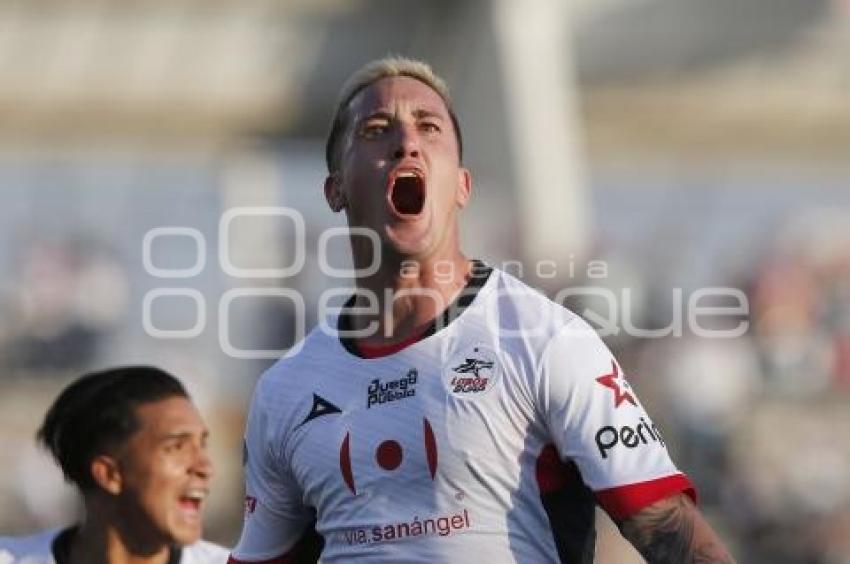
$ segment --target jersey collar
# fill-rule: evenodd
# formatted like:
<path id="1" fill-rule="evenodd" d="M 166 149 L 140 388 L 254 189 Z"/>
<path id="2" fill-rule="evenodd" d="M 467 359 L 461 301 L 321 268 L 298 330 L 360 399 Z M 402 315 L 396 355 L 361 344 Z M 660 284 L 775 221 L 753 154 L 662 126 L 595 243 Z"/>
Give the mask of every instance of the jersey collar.
<path id="1" fill-rule="evenodd" d="M 339 340 L 344 348 L 352 355 L 366 359 L 378 358 L 391 355 L 434 334 L 439 330 L 446 327 L 468 308 L 473 302 L 483 286 L 489 278 L 493 269 L 478 259 L 473 259 L 471 275 L 465 286 L 454 301 L 436 318 L 427 325 L 424 330 L 403 341 L 386 346 L 368 347 L 362 347 L 358 345 L 355 339 L 345 336 L 352 331 L 352 321 L 349 311 L 354 304 L 356 295 L 352 295 L 346 302 L 342 309 L 338 321 Z"/>

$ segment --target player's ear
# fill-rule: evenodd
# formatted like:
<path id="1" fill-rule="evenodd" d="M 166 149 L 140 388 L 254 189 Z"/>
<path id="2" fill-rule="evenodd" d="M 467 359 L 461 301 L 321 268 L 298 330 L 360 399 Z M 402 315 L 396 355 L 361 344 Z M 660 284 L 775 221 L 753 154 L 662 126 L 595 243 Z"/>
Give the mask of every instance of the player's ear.
<path id="1" fill-rule="evenodd" d="M 116 459 L 107 455 L 98 455 L 91 460 L 90 467 L 90 471 L 95 484 L 110 494 L 117 495 L 121 493 L 123 483 L 119 465 Z"/>
<path id="2" fill-rule="evenodd" d="M 461 167 L 458 170 L 458 184 L 456 194 L 456 202 L 461 209 L 466 206 L 471 196 L 472 186 L 472 176 L 470 171 L 467 168 Z"/>
<path id="3" fill-rule="evenodd" d="M 332 211 L 339 212 L 346 207 L 346 201 L 345 196 L 341 190 L 340 185 L 340 176 L 338 172 L 331 172 L 326 178 L 324 184 L 324 191 L 326 199 Z"/>

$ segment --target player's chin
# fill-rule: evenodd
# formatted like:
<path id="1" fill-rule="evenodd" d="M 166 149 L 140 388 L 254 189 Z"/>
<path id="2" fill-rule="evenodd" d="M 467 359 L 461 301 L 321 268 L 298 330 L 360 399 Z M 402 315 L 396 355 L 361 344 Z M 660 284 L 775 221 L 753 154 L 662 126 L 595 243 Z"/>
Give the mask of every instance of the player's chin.
<path id="1" fill-rule="evenodd" d="M 195 543 L 202 537 L 203 531 L 203 524 L 200 515 L 191 515 L 177 514 L 173 520 L 169 529 L 170 536 L 173 542 L 179 545 L 189 545 Z"/>
<path id="2" fill-rule="evenodd" d="M 201 539 L 203 531 L 200 524 L 196 526 L 183 526 L 173 527 L 170 535 L 173 543 L 182 546 L 190 545 L 195 543 Z"/>
<path id="3" fill-rule="evenodd" d="M 405 225 L 393 225 L 386 227 L 384 241 L 398 254 L 404 256 L 417 256 L 426 254 L 431 245 L 432 238 L 431 230 L 427 224 L 417 225 L 403 224 Z"/>

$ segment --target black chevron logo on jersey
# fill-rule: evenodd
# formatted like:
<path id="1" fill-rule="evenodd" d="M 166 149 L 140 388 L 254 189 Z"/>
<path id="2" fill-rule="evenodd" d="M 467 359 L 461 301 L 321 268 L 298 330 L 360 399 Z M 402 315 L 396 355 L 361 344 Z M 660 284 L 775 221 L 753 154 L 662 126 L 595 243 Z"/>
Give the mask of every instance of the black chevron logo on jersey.
<path id="1" fill-rule="evenodd" d="M 474 373 L 476 377 L 480 377 L 480 370 L 485 369 L 492 369 L 494 365 L 494 361 L 489 361 L 473 358 L 466 358 L 465 362 L 452 369 L 457 373 Z"/>
<path id="2" fill-rule="evenodd" d="M 327 400 L 314 393 L 313 396 L 313 404 L 310 412 L 302 422 L 299 427 L 312 420 L 319 417 L 336 413 L 342 413 L 342 410 Z"/>

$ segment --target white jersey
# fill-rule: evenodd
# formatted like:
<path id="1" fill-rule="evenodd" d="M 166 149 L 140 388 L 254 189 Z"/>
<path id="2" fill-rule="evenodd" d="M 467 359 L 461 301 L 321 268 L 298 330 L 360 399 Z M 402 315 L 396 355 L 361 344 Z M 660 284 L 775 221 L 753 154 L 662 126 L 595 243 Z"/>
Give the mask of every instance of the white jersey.
<path id="1" fill-rule="evenodd" d="M 584 321 L 507 274 L 477 266 L 478 273 L 455 306 L 456 317 L 398 352 L 377 358 L 364 358 L 331 328 L 346 328 L 343 315 L 312 331 L 299 347 L 265 372 L 255 391 L 246 431 L 246 514 L 242 536 L 232 556 L 240 563 L 273 559 L 290 551 L 312 520 L 324 540 L 322 562 L 347 562 L 358 557 L 370 562 L 452 562 L 533 563 L 590 561 L 593 556 L 593 509 L 597 501 L 615 518 L 624 518 L 651 503 L 684 490 L 694 495 L 690 484 L 671 461 L 662 438 L 624 378 L 623 372 L 601 340 Z"/>
<path id="2" fill-rule="evenodd" d="M 63 533 L 63 529 L 50 529 L 29 536 L 21 537 L 0 537 L 0 564 L 62 564 L 63 558 L 54 553 L 54 544 L 57 538 Z M 202 540 L 191 545 L 185 546 L 173 552 L 173 561 L 178 564 L 226 564 L 229 552 L 221 546 Z"/>

